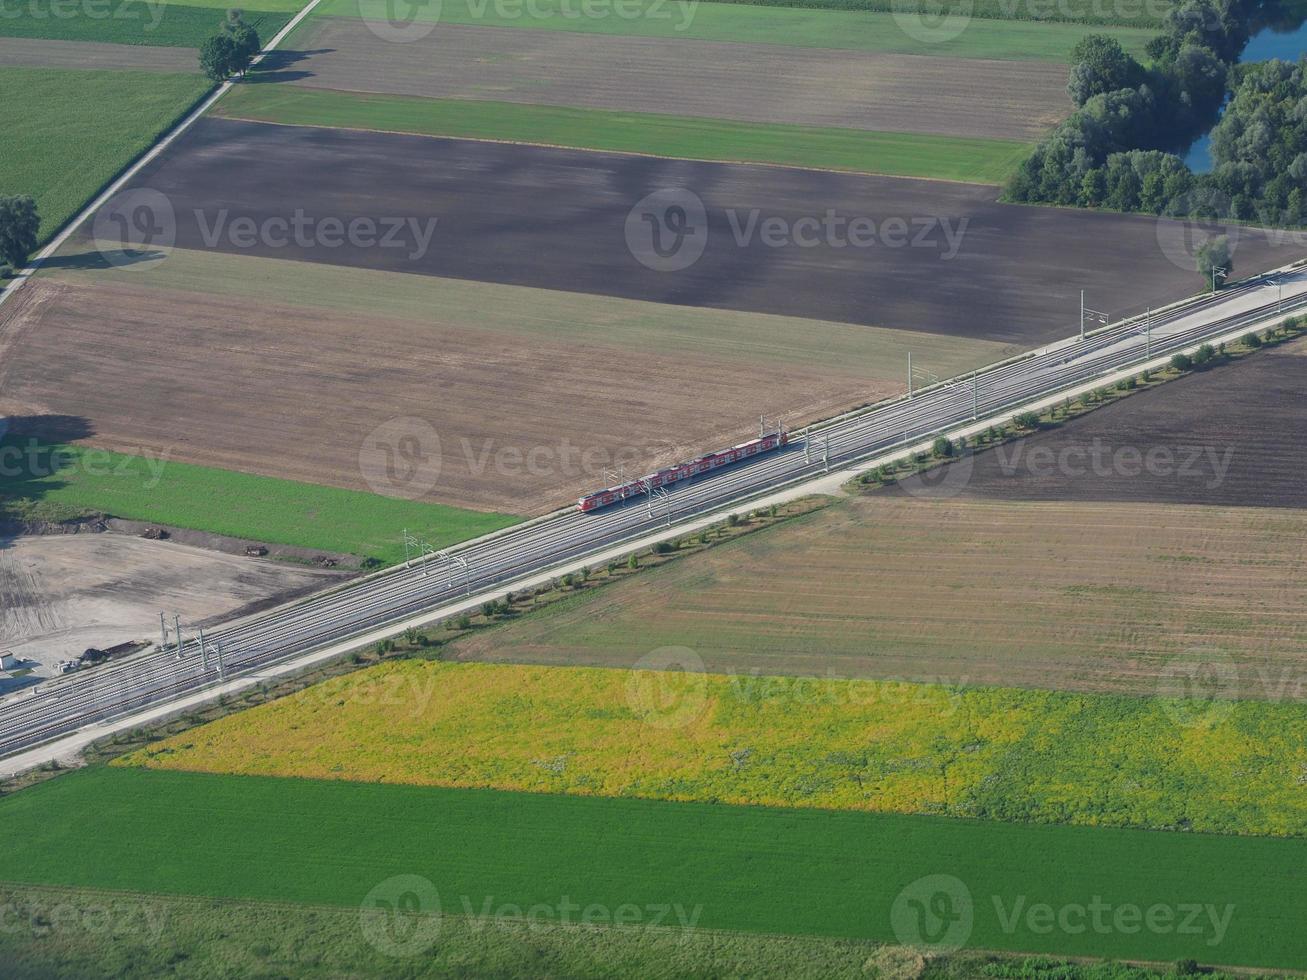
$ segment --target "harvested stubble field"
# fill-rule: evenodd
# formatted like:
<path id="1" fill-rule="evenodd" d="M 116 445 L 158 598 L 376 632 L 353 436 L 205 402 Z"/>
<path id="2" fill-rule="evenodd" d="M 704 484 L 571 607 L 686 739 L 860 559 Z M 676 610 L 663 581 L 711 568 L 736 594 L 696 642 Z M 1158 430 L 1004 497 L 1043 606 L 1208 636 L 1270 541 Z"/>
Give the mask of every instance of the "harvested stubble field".
<path id="1" fill-rule="evenodd" d="M 1144 391 L 1093 412 L 1071 424 L 978 455 L 962 464 L 968 469 L 961 480 L 908 480 L 888 493 L 929 497 L 959 493 L 975 498 L 1053 501 L 1101 501 L 1287 508 L 1307 508 L 1303 447 L 1307 442 L 1307 344 L 1306 340 L 1275 347 L 1248 358 Z M 1193 516 L 1196 537 L 1207 535 L 1201 510 L 1181 509 Z M 1273 525 L 1279 518 L 1265 515 Z"/>
<path id="2" fill-rule="evenodd" d="M 904 499 L 875 495 L 846 503 L 606 588 L 563 610 L 523 618 L 458 646 L 462 658 L 526 663 L 630 666 L 661 646 L 688 647 L 716 672 L 889 678 L 950 683 L 1155 695 L 1196 651 L 1210 651 L 1237 673 L 1237 696 L 1272 699 L 1296 695 L 1307 637 L 1307 511 L 1160 505 Z"/>
<path id="3" fill-rule="evenodd" d="M 755 431 L 759 412 L 782 413 L 794 425 L 899 390 L 907 351 L 952 373 L 1009 352 L 1003 345 L 819 321 L 667 306 L 558 292 L 178 249 L 163 261 L 122 269 L 63 269 L 30 283 L 0 314 L 1 410 L 25 416 L 66 415 L 90 419 L 89 444 L 131 452 L 170 452 L 169 459 L 353 489 L 369 489 L 358 458 L 369 432 L 396 417 L 418 417 L 434 426 L 441 461 L 438 481 L 421 499 L 516 513 L 545 510 L 605 483 L 604 469 L 624 460 L 631 473 L 739 441 Z M 696 398 L 667 397 L 689 385 Z"/>
<path id="4" fill-rule="evenodd" d="M 1307 705 L 1122 697 L 884 682 L 565 667 L 533 667 L 405 661 L 368 668 L 178 734 L 115 760 L 113 764 L 185 771 L 756 805 L 932 814 L 1030 822 L 1287 836 L 1307 835 L 1307 812 L 1300 779 L 1307 773 Z"/>
<path id="5" fill-rule="evenodd" d="M 664 303 L 809 317 L 1030 345 L 1070 334 L 1082 285 L 1093 295 L 1111 296 L 1113 314 L 1188 295 L 1201 280 L 1187 265 L 1171 260 L 1159 243 L 1159 221 L 1139 216 L 999 205 L 988 187 L 743 165 L 727 165 L 499 144 L 207 119 L 194 127 L 134 182 L 167 195 L 177 218 L 177 246 L 600 294 Z M 640 245 L 637 206 L 648 194 L 686 188 L 702 199 L 706 220 L 702 256 L 677 272 L 637 261 L 628 240 Z M 394 247 L 241 234 L 232 228 L 292 221 L 298 209 L 309 222 L 403 216 L 435 231 L 424 245 L 413 234 Z M 1297 243 L 1250 230 L 1238 243 L 1241 273 L 1271 267 L 1297 255 Z M 869 219 L 877 230 L 858 246 L 837 234 L 818 233 L 815 244 L 798 222 L 822 222 L 828 214 L 845 223 Z M 766 227 L 794 230 L 778 240 L 760 230 Z M 210 189 L 223 187 L 223 206 L 214 208 Z"/>
<path id="6" fill-rule="evenodd" d="M 430 880 L 446 913 L 487 917 L 507 906 L 545 906 L 545 918 L 578 917 L 586 907 L 635 909 L 640 924 L 650 924 L 657 910 L 707 929 L 895 941 L 894 901 L 906 886 L 931 873 L 953 875 L 958 902 L 970 896 L 975 918 L 966 943 L 972 947 L 1167 961 L 1182 958 L 1267 966 L 1299 966 L 1307 956 L 1307 937 L 1297 925 L 1306 897 L 1301 873 L 1307 841 L 969 821 L 943 818 L 396 786 L 325 780 L 258 778 L 102 767 L 65 775 L 0 799 L 0 820 L 25 846 L 0 851 L 0 879 L 11 882 L 347 906 L 357 910 L 373 888 L 402 873 Z M 1030 905 L 1083 906 L 1092 901 L 1141 912 L 1158 903 L 1173 911 L 1166 930 L 1050 931 L 1022 913 Z M 96 847 L 86 847 L 87 814 L 94 814 Z M 1183 919 L 1189 906 L 1215 914 Z"/>
<path id="7" fill-rule="evenodd" d="M 1053 63 L 960 59 L 667 38 L 639 38 L 447 25 L 412 43 L 393 45 L 360 19 L 325 18 L 308 35 L 296 35 L 296 45 L 308 50 L 290 66 L 297 84 L 339 90 L 561 106 L 746 121 L 1026 141 L 1037 139 L 1072 110 L 1066 91 L 1066 66 Z"/>
<path id="8" fill-rule="evenodd" d="M 599 16 L 577 16 L 577 5 L 566 0 L 535 0 L 524 8 L 514 3 L 486 3 L 481 0 L 445 0 L 439 5 L 414 6 L 409 12 L 419 30 L 427 24 L 483 26 L 598 34 L 755 43 L 961 58 L 1052 61 L 1065 66 L 1072 48 L 1087 32 L 1108 33 L 1135 55 L 1143 58 L 1146 42 L 1158 32 L 1153 24 L 1089 27 L 1082 23 L 994 19 L 995 5 L 990 4 L 990 18 L 978 14 L 955 37 L 941 37 L 937 31 L 914 32 L 912 19 L 905 21 L 886 11 L 801 9 L 803 4 L 761 5 L 705 2 L 692 4 L 663 0 L 628 0 L 611 6 L 597 5 Z M 358 17 L 383 24 L 390 16 L 385 0 L 328 0 L 315 12 L 316 16 Z M 939 10 L 927 7 L 926 18 L 939 17 Z M 908 13 L 908 7 L 894 0 L 895 8 Z"/>

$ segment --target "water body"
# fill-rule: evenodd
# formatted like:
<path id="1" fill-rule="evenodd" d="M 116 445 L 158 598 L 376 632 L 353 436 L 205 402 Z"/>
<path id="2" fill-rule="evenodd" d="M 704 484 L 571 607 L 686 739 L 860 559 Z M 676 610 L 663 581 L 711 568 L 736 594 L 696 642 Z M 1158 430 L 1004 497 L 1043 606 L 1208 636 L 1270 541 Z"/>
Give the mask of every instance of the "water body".
<path id="1" fill-rule="evenodd" d="M 1274 26 L 1265 26 L 1253 35 L 1241 56 L 1240 63 L 1248 63 L 1273 59 L 1296 61 L 1307 51 L 1307 20 L 1292 29 Z M 1206 173 L 1211 171 L 1213 165 L 1210 153 L 1210 132 L 1196 140 L 1182 159 L 1194 173 Z"/>

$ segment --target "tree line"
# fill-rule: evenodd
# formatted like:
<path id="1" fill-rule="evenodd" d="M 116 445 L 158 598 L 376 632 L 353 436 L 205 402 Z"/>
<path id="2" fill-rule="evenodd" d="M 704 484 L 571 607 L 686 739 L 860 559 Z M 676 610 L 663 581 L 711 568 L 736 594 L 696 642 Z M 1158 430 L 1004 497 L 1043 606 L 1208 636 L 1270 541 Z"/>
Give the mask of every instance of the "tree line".
<path id="1" fill-rule="evenodd" d="M 1249 220 L 1265 224 L 1297 226 L 1307 220 L 1307 90 L 1303 63 L 1271 61 L 1245 65 L 1233 64 L 1247 44 L 1254 16 L 1264 15 L 1256 0 L 1187 0 L 1166 13 L 1164 32 L 1146 45 L 1150 63 L 1146 68 L 1106 35 L 1088 35 L 1075 46 L 1068 91 L 1078 108 L 1040 144 L 1009 181 L 1004 197 L 1011 201 L 1147 212 L 1160 215 Z M 1211 128 L 1212 172 L 1195 175 L 1175 152 Z M 1230 91 L 1234 95 L 1222 113 L 1221 105 Z"/>

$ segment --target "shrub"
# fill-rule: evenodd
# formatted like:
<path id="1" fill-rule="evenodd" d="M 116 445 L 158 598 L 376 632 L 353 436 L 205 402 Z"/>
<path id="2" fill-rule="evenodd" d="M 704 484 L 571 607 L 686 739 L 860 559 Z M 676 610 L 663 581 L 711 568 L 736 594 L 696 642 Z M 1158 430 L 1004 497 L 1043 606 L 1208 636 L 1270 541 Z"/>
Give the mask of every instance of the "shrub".
<path id="1" fill-rule="evenodd" d="M 727 524 L 731 527 L 736 527 L 740 524 L 740 519 L 738 515 L 732 512 L 727 518 Z"/>
<path id="2" fill-rule="evenodd" d="M 933 455 L 938 458 L 947 458 L 952 456 L 954 452 L 954 448 L 952 442 L 944 436 L 940 436 L 935 439 L 932 449 Z"/>
<path id="3" fill-rule="evenodd" d="M 471 618 L 466 614 L 462 614 L 457 618 L 456 623 L 457 627 L 461 630 L 467 630 L 471 628 Z"/>
<path id="4" fill-rule="evenodd" d="M 1015 416 L 1013 421 L 1020 429 L 1035 429 L 1039 427 L 1040 421 L 1039 416 L 1036 412 L 1030 411 L 1026 411 Z"/>
<path id="5" fill-rule="evenodd" d="M 1194 364 L 1200 366 L 1210 363 L 1216 357 L 1216 350 L 1209 344 L 1205 343 L 1198 348 L 1192 359 Z"/>
<path id="6" fill-rule="evenodd" d="M 635 570 L 639 568 L 639 563 L 638 556 L 634 554 L 631 554 L 628 559 L 627 564 L 628 569 Z"/>
<path id="7" fill-rule="evenodd" d="M 1253 349 L 1260 348 L 1263 344 L 1262 340 L 1255 331 L 1251 331 L 1243 337 L 1241 341 L 1246 348 Z"/>
<path id="8" fill-rule="evenodd" d="M 1190 370 L 1193 366 L 1193 360 L 1189 356 L 1182 353 L 1176 353 L 1171 359 L 1171 366 L 1176 370 L 1181 372 Z"/>
<path id="9" fill-rule="evenodd" d="M 672 542 L 664 541 L 659 541 L 653 547 L 652 552 L 656 555 L 665 555 L 670 553 L 674 550 L 674 546 Z"/>

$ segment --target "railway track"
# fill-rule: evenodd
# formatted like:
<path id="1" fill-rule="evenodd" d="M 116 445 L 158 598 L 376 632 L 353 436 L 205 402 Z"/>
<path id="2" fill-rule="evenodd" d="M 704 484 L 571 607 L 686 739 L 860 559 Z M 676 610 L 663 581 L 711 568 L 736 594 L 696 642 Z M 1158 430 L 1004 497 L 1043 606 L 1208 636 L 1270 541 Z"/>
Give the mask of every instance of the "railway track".
<path id="1" fill-rule="evenodd" d="M 974 421 L 1001 417 L 1025 405 L 1118 371 L 1275 318 L 1307 306 L 1307 275 L 1296 274 L 1282 303 L 1257 301 L 1273 296 L 1258 279 L 1152 317 L 1150 331 L 1136 319 L 977 372 L 974 378 L 951 379 L 919 393 L 811 427 L 806 437 L 778 450 L 675 486 L 654 513 L 643 496 L 587 514 L 570 509 L 449 550 L 457 561 L 427 558 L 411 567 L 401 566 L 206 634 L 203 650 L 194 639 L 176 650 L 156 650 L 51 681 L 0 702 L 0 757 L 58 739 L 87 725 L 169 701 L 460 601 L 507 590 L 513 582 L 712 512 L 743 505 L 762 494 L 907 446 Z"/>

